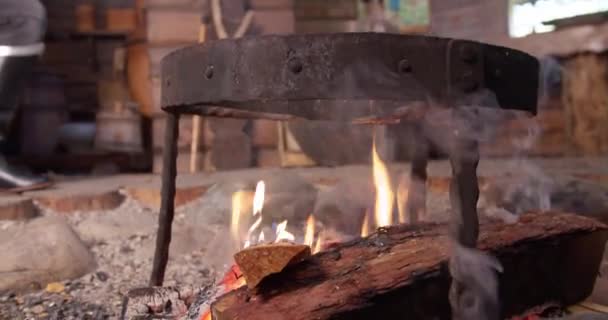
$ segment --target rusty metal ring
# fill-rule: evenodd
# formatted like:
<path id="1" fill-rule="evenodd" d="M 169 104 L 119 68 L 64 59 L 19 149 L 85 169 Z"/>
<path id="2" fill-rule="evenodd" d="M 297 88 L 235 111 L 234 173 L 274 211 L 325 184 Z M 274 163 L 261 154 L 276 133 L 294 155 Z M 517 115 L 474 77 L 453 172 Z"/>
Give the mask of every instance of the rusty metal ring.
<path id="1" fill-rule="evenodd" d="M 446 106 L 467 105 L 469 96 L 482 90 L 494 93 L 499 108 L 536 112 L 539 65 L 537 59 L 521 51 L 469 41 L 420 36 L 366 33 L 348 33 L 344 34 L 269 36 L 213 41 L 172 52 L 162 62 L 162 77 L 172 81 L 162 87 L 162 107 L 165 111 L 229 117 L 262 117 L 279 119 L 297 117 L 313 120 L 338 120 L 350 121 L 376 117 L 387 117 L 402 113 L 412 105 L 433 101 Z M 212 71 L 201 72 L 201 67 L 212 66 Z"/>

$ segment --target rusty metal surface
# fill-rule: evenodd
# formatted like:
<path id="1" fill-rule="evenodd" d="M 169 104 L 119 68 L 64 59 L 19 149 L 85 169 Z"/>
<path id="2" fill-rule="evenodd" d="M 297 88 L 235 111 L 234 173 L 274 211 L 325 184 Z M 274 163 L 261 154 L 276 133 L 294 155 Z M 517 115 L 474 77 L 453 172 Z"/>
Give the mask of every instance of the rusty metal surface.
<path id="1" fill-rule="evenodd" d="M 165 111 L 229 117 L 261 117 L 277 119 L 296 117 L 312 120 L 339 120 L 348 121 L 405 114 L 414 105 L 462 106 L 476 104 L 504 109 L 520 110 L 536 113 L 539 64 L 536 59 L 520 51 L 468 41 L 419 36 L 365 33 L 347 34 L 270 36 L 214 41 L 179 50 L 166 57 L 162 63 L 162 107 Z M 494 102 L 475 101 L 489 93 L 496 98 Z"/>

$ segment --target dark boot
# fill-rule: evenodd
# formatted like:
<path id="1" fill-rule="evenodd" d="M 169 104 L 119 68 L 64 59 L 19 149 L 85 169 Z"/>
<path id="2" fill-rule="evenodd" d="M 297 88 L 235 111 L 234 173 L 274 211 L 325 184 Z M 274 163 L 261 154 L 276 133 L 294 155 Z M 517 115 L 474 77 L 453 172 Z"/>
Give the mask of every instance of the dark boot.
<path id="1" fill-rule="evenodd" d="M 9 165 L 4 159 L 0 157 L 0 189 L 4 189 L 5 191 L 16 192 L 21 192 L 44 188 L 50 186 L 50 182 L 46 177 L 36 176 L 24 170 Z"/>

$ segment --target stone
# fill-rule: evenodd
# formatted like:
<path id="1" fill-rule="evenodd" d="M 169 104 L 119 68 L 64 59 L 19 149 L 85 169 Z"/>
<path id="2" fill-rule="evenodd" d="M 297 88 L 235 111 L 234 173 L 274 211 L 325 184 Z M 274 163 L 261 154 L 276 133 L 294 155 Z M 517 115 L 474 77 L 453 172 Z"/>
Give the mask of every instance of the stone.
<path id="1" fill-rule="evenodd" d="M 39 215 L 39 211 L 30 198 L 18 196 L 4 196 L 0 198 L 0 220 L 25 220 L 33 218 Z"/>
<path id="2" fill-rule="evenodd" d="M 24 290 L 35 284 L 39 286 L 44 286 L 49 283 L 73 279 L 80 277 L 92 271 L 96 268 L 95 258 L 71 227 L 63 219 L 52 217 L 41 217 L 19 226 L 6 230 L 5 237 L 0 238 L 0 250 L 3 254 L 0 263 L 0 292 Z"/>
<path id="3" fill-rule="evenodd" d="M 65 286 L 61 283 L 58 282 L 48 283 L 45 289 L 46 292 L 51 293 L 61 293 L 65 291 Z"/>
<path id="4" fill-rule="evenodd" d="M 41 305 L 37 305 L 33 307 L 32 306 L 31 312 L 35 314 L 40 314 L 44 312 L 44 307 Z"/>

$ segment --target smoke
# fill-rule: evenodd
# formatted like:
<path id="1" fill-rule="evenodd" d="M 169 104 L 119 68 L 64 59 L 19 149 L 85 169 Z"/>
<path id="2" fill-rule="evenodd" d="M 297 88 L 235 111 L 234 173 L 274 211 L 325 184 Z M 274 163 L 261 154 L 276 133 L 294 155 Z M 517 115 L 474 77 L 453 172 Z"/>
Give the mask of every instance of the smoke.
<path id="1" fill-rule="evenodd" d="M 485 319 L 490 320 L 495 319 L 499 319 L 500 311 L 500 305 L 498 295 L 498 283 L 497 272 L 502 272 L 503 268 L 499 261 L 495 258 L 475 249 L 466 248 L 455 243 L 449 265 L 451 275 L 453 280 L 450 295 L 450 300 L 452 307 L 453 319 Z"/>

